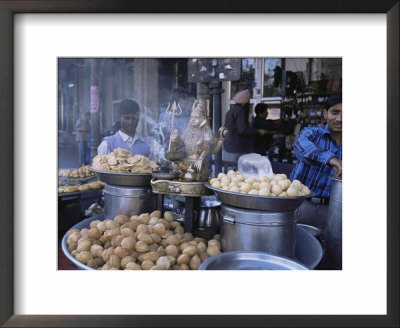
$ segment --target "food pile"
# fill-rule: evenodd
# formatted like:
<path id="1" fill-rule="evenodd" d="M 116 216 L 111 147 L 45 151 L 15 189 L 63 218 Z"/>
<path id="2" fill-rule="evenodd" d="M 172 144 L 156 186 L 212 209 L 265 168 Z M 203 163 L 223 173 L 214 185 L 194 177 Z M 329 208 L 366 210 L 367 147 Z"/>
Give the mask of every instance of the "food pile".
<path id="1" fill-rule="evenodd" d="M 160 168 L 158 163 L 149 159 L 143 155 L 136 155 L 128 151 L 121 148 L 118 148 L 109 154 L 105 155 L 98 155 L 93 158 L 92 168 L 99 171 L 111 172 L 128 173 L 150 173 L 154 170 Z"/>
<path id="2" fill-rule="evenodd" d="M 195 237 L 190 233 L 184 233 L 184 229 L 180 223 L 174 220 L 173 212 L 166 211 L 162 219 L 160 210 L 155 212 L 135 215 L 130 218 L 124 215 L 118 215 L 114 219 L 98 220 L 90 222 L 90 229 L 72 229 L 67 234 L 67 246 L 70 253 L 80 262 L 91 268 L 101 270 L 197 270 L 207 258 L 221 253 L 221 245 L 219 241 L 219 235 L 215 235 L 211 240 Z"/>
<path id="3" fill-rule="evenodd" d="M 304 185 L 298 180 L 291 181 L 285 174 L 274 174 L 272 178 L 264 176 L 260 178 L 250 178 L 244 179 L 244 178 L 239 171 L 230 170 L 226 174 L 220 173 L 217 178 L 213 178 L 209 181 L 212 187 L 228 191 L 242 193 L 252 195 L 268 196 L 287 197 L 291 197 L 304 196 L 310 194 L 311 192 L 308 187 Z"/>
<path id="4" fill-rule="evenodd" d="M 99 189 L 104 187 L 104 183 L 100 181 L 97 181 L 93 182 L 80 185 L 72 186 L 59 186 L 58 189 L 58 193 L 66 193 L 84 191 L 94 189 Z"/>
<path id="5" fill-rule="evenodd" d="M 93 172 L 89 170 L 89 166 L 82 165 L 80 168 L 71 170 L 69 169 L 61 169 L 58 171 L 58 175 L 59 177 L 76 178 L 82 178 L 94 176 L 94 172 Z"/>

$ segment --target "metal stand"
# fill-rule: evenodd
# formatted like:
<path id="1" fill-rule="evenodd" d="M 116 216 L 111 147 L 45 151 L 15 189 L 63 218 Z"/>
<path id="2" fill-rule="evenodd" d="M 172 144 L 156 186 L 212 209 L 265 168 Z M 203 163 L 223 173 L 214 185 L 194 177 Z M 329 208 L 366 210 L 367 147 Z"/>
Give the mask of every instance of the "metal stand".
<path id="1" fill-rule="evenodd" d="M 161 213 L 161 217 L 165 216 L 164 215 L 164 194 L 157 194 L 157 208 Z"/>
<path id="2" fill-rule="evenodd" d="M 195 212 L 200 213 L 200 209 L 201 197 L 185 197 L 186 201 L 185 200 L 185 205 L 184 232 L 188 232 L 193 233 L 194 229 L 193 230 L 195 216 Z"/>
<path id="3" fill-rule="evenodd" d="M 209 84 L 209 88 L 212 89 L 211 93 L 213 96 L 213 116 L 212 114 L 213 121 L 212 123 L 213 127 L 213 131 L 216 136 L 218 136 L 218 131 L 221 126 L 222 119 L 221 118 L 221 93 L 225 92 L 221 87 L 221 83 L 218 81 L 214 81 Z M 213 155 L 215 159 L 214 161 L 215 165 L 215 175 L 221 172 L 222 164 L 222 151 L 220 150 L 219 152 Z"/>

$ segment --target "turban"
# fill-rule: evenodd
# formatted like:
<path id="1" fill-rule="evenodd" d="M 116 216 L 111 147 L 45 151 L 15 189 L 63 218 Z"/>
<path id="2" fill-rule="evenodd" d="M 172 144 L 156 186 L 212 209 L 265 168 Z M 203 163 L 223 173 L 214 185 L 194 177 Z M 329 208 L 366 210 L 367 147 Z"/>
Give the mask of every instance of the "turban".
<path id="1" fill-rule="evenodd" d="M 250 91 L 247 89 L 246 89 L 239 92 L 235 95 L 233 99 L 235 103 L 239 104 L 243 104 L 248 103 L 251 97 Z"/>

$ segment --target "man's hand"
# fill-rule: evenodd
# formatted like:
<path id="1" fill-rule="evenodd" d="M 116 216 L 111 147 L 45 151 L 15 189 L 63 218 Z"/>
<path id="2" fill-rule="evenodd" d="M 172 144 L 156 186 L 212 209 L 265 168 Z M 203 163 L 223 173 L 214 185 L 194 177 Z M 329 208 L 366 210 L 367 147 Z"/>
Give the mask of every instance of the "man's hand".
<path id="1" fill-rule="evenodd" d="M 341 178 L 342 176 L 342 160 L 341 160 L 337 158 L 333 158 L 329 161 L 329 165 L 335 170 L 337 176 Z"/>

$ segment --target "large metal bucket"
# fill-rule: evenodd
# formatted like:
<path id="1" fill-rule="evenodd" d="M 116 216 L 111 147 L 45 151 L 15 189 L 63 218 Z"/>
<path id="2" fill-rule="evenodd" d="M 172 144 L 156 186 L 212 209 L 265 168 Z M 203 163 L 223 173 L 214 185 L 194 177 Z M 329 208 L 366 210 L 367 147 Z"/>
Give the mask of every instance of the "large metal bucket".
<path id="1" fill-rule="evenodd" d="M 330 200 L 328 211 L 328 215 L 327 224 L 325 235 L 325 255 L 321 265 L 323 269 L 327 269 L 342 270 L 342 180 L 337 179 L 333 178 L 333 183 L 331 191 Z"/>
<path id="2" fill-rule="evenodd" d="M 296 224 L 298 213 L 297 211 L 275 212 L 268 212 L 256 210 L 250 210 L 232 207 L 222 203 L 221 208 L 222 225 L 221 223 L 221 245 L 224 252 L 237 251 L 259 251 L 285 257 L 294 258 L 295 254 Z"/>
<path id="3" fill-rule="evenodd" d="M 142 213 L 151 212 L 156 209 L 157 201 L 157 197 L 152 191 L 150 187 L 146 187 L 142 188 L 138 187 L 131 187 L 111 186 L 106 184 L 104 190 L 104 196 L 105 218 L 113 218 L 118 215 L 125 215 L 129 217 L 133 215 L 138 215 Z"/>

